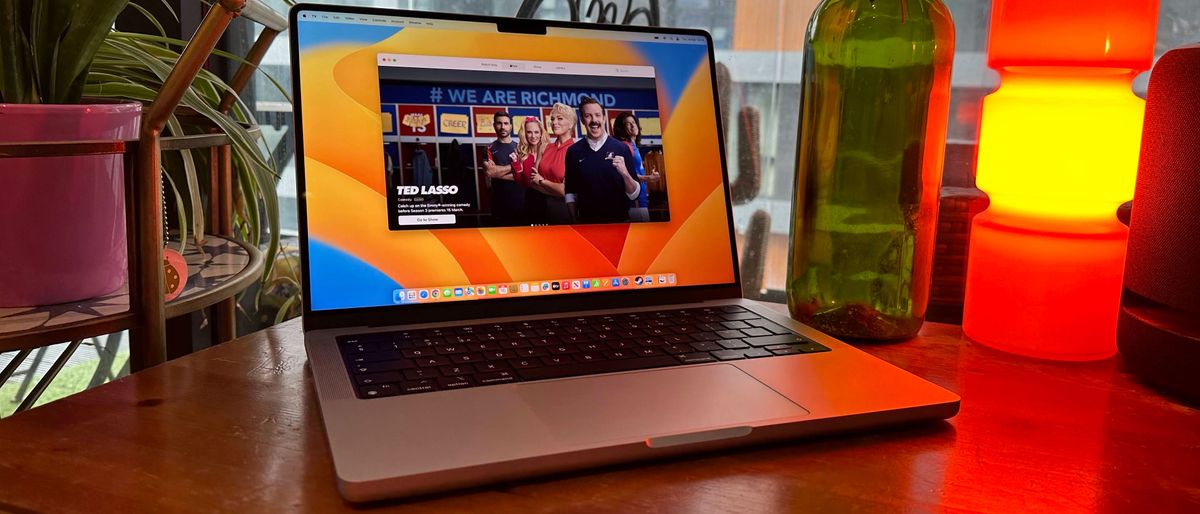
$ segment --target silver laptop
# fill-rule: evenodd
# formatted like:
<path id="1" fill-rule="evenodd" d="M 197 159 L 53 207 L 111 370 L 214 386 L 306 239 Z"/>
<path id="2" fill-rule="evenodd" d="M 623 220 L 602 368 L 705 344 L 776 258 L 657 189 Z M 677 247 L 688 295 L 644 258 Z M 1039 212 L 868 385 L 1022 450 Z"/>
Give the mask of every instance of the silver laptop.
<path id="1" fill-rule="evenodd" d="M 306 348 L 342 495 L 351 502 L 414 495 L 619 462 L 649 459 L 824 433 L 954 416 L 960 397 L 741 297 L 711 39 L 705 31 L 578 24 L 305 4 L 290 12 Z"/>

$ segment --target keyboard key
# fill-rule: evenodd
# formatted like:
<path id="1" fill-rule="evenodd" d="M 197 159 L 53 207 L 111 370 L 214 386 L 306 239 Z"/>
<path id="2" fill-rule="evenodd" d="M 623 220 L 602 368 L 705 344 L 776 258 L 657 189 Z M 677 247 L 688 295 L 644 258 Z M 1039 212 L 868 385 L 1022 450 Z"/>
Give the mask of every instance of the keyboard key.
<path id="1" fill-rule="evenodd" d="M 541 361 L 547 366 L 557 366 L 562 365 L 571 364 L 575 362 L 573 358 L 569 356 L 565 355 L 559 355 L 555 356 L 542 357 Z"/>
<path id="2" fill-rule="evenodd" d="M 482 374 L 475 378 L 480 385 L 489 385 L 513 382 L 517 380 L 516 375 L 510 371 L 498 371 L 500 372 Z"/>
<path id="3" fill-rule="evenodd" d="M 723 347 L 716 343 L 712 342 L 697 342 L 689 344 L 694 350 L 704 352 L 712 351 L 723 350 Z"/>
<path id="4" fill-rule="evenodd" d="M 525 340 L 517 339 L 502 341 L 496 343 L 500 348 L 505 349 L 511 349 L 528 348 L 532 346 L 531 343 Z"/>
<path id="5" fill-rule="evenodd" d="M 467 349 L 465 346 L 457 344 L 448 344 L 436 347 L 436 352 L 440 355 L 449 355 L 462 353 L 466 353 Z"/>
<path id="6" fill-rule="evenodd" d="M 748 323 L 740 321 L 726 321 L 719 324 L 730 330 L 748 328 L 752 327 Z"/>
<path id="7" fill-rule="evenodd" d="M 497 350 L 497 351 L 484 352 L 484 356 L 488 361 L 500 360 L 504 360 L 512 358 L 517 356 L 518 351 L 508 350 Z"/>
<path id="8" fill-rule="evenodd" d="M 402 377 L 400 372 L 396 371 L 390 371 L 388 372 L 384 372 L 361 375 L 356 375 L 354 378 L 358 385 L 368 385 L 384 383 L 393 383 L 401 381 Z"/>
<path id="9" fill-rule="evenodd" d="M 424 367 L 434 367 L 449 364 L 449 359 L 443 356 L 435 356 L 433 357 L 424 357 L 415 360 L 417 366 Z"/>
<path id="10" fill-rule="evenodd" d="M 757 320 L 750 320 L 745 322 L 757 327 L 762 328 L 776 335 L 789 334 L 793 333 L 792 331 L 779 325 L 764 319 L 759 319 Z"/>
<path id="11" fill-rule="evenodd" d="M 660 350 L 653 347 L 643 347 L 639 348 L 635 348 L 633 351 L 636 355 L 644 357 L 649 356 L 663 355 L 664 353 Z"/>
<path id="12" fill-rule="evenodd" d="M 746 320 L 753 319 L 757 319 L 760 317 L 754 313 L 748 312 L 737 312 L 733 313 L 724 313 L 719 316 L 727 321 Z"/>
<path id="13" fill-rule="evenodd" d="M 762 348 L 753 348 L 745 350 L 737 350 L 743 352 L 746 357 L 749 358 L 768 357 L 774 355 L 773 353 Z"/>
<path id="14" fill-rule="evenodd" d="M 439 377 L 440 375 L 436 369 L 428 368 L 419 368 L 415 369 L 409 369 L 402 371 L 405 378 L 411 381 L 418 381 L 428 379 L 433 379 Z"/>
<path id="15" fill-rule="evenodd" d="M 754 327 L 752 328 L 744 329 L 740 330 L 747 336 L 752 337 L 765 336 L 772 335 L 771 332 L 761 328 Z"/>
<path id="16" fill-rule="evenodd" d="M 674 345 L 668 345 L 661 348 L 668 354 L 678 354 L 691 353 L 695 351 L 690 345 L 682 344 L 678 344 Z"/>
<path id="17" fill-rule="evenodd" d="M 492 350 L 498 350 L 500 347 L 495 343 L 487 342 L 489 343 L 469 343 L 465 344 L 469 351 L 476 352 L 484 352 Z"/>
<path id="18" fill-rule="evenodd" d="M 787 335 L 775 335 L 744 338 L 743 341 L 748 344 L 755 347 L 764 347 L 779 344 L 784 344 L 799 343 L 806 342 L 798 336 L 789 334 Z"/>
<path id="19" fill-rule="evenodd" d="M 606 343 L 593 342 L 589 343 L 583 344 L 579 346 L 580 350 L 586 352 L 596 352 L 605 350 L 609 349 L 608 344 Z"/>
<path id="20" fill-rule="evenodd" d="M 606 358 L 599 352 L 592 352 L 590 353 L 585 353 L 577 354 L 574 356 L 577 362 L 593 362 L 603 360 Z"/>
<path id="21" fill-rule="evenodd" d="M 398 384 L 390 383 L 378 384 L 359 386 L 359 395 L 363 398 L 371 398 L 391 396 L 400 394 L 400 388 Z"/>
<path id="22" fill-rule="evenodd" d="M 464 364 L 480 362 L 484 360 L 483 354 L 470 353 L 466 354 L 451 355 L 451 361 L 456 364 Z"/>
<path id="23" fill-rule="evenodd" d="M 692 353 L 676 355 L 676 357 L 679 361 L 685 364 L 693 364 L 710 362 L 714 362 L 717 360 L 707 352 L 696 352 Z"/>
<path id="24" fill-rule="evenodd" d="M 410 394 L 436 391 L 438 387 L 436 380 L 431 378 L 432 379 L 426 379 L 414 381 L 404 382 L 400 384 L 400 394 Z"/>
<path id="25" fill-rule="evenodd" d="M 580 363 L 568 365 L 539 368 L 518 369 L 517 373 L 523 380 L 537 380 L 624 371 L 654 368 L 678 364 L 676 360 L 666 356 L 657 356 L 655 357 L 645 357 L 590 363 Z"/>
<path id="26" fill-rule="evenodd" d="M 805 353 L 813 353 L 826 352 L 831 350 L 824 346 L 811 341 L 804 344 L 800 345 L 800 349 Z"/>
<path id="27" fill-rule="evenodd" d="M 514 368 L 519 369 L 525 369 L 530 368 L 541 367 L 542 363 L 538 360 L 530 358 L 531 359 L 513 359 L 508 361 L 509 365 Z"/>
<path id="28" fill-rule="evenodd" d="M 444 366 L 440 368 L 441 373 L 443 377 L 452 377 L 473 374 L 475 370 L 470 366 L 455 366 Z"/>
<path id="29" fill-rule="evenodd" d="M 513 351 L 517 357 L 536 357 L 548 355 L 548 353 L 545 349 L 539 348 L 524 348 Z"/>
<path id="30" fill-rule="evenodd" d="M 424 357 L 430 357 L 436 355 L 436 352 L 431 348 L 415 348 L 411 349 L 405 349 L 400 352 L 403 357 L 413 359 Z"/>
<path id="31" fill-rule="evenodd" d="M 475 364 L 476 371 L 480 373 L 486 373 L 505 370 L 509 368 L 505 361 L 489 361 Z"/>
<path id="32" fill-rule="evenodd" d="M 437 379 L 438 385 L 443 389 L 458 389 L 472 386 L 473 383 L 470 377 L 462 376 L 455 376 L 451 377 L 444 377 Z"/>
<path id="33" fill-rule="evenodd" d="M 358 364 L 352 368 L 353 374 L 368 374 L 389 371 L 396 371 L 414 367 L 412 361 L 402 359 L 398 360 L 375 362 Z"/>
<path id="34" fill-rule="evenodd" d="M 364 344 L 349 344 L 341 346 L 341 350 L 343 354 L 364 353 L 370 353 L 378 350 L 378 346 L 373 343 L 368 343 Z"/>
<path id="35" fill-rule="evenodd" d="M 713 356 L 721 360 L 734 360 L 746 358 L 742 350 L 720 350 L 711 352 Z"/>
<path id="36" fill-rule="evenodd" d="M 720 346 L 726 349 L 732 350 L 748 348 L 750 346 L 743 342 L 739 339 L 725 339 L 725 340 L 716 341 Z"/>
<path id="37" fill-rule="evenodd" d="M 722 339 L 722 337 L 714 333 L 705 332 L 691 333 L 690 337 L 699 341 L 714 341 Z"/>
<path id="38" fill-rule="evenodd" d="M 626 349 L 630 349 L 641 346 L 632 341 L 624 340 L 616 340 L 610 341 L 607 344 L 609 348 L 615 350 Z"/>
<path id="39" fill-rule="evenodd" d="M 719 309 L 723 312 L 729 313 L 740 312 L 744 312 L 745 310 L 744 308 L 737 306 L 724 306 Z"/>
<path id="40" fill-rule="evenodd" d="M 362 359 L 356 362 L 376 362 L 401 359 L 403 356 L 400 351 L 391 350 L 386 351 L 381 351 L 358 354 L 355 354 L 355 358 Z"/>
<path id="41" fill-rule="evenodd" d="M 613 350 L 602 353 L 610 359 L 624 359 L 631 358 L 635 356 L 634 352 L 630 350 Z"/>
<path id="42" fill-rule="evenodd" d="M 546 348 L 548 352 L 552 355 L 563 355 L 573 353 L 577 351 L 576 347 L 572 345 L 561 345 L 557 346 L 552 346 Z"/>

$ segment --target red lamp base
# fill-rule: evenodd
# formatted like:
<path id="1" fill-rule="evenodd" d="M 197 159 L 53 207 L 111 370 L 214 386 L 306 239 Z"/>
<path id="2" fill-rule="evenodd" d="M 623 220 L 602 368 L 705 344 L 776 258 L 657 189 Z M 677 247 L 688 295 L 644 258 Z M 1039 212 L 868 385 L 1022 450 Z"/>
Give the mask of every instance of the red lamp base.
<path id="1" fill-rule="evenodd" d="M 971 340 L 1007 352 L 1051 360 L 1082 361 L 1106 359 L 1116 353 L 1116 326 L 1128 230 L 1114 218 L 1098 227 L 1094 222 L 1082 224 L 1078 233 L 1061 224 L 1057 228 L 1069 230 L 1052 232 L 1015 228 L 993 213 L 986 211 L 975 218 L 972 227 L 963 322 L 964 333 Z"/>

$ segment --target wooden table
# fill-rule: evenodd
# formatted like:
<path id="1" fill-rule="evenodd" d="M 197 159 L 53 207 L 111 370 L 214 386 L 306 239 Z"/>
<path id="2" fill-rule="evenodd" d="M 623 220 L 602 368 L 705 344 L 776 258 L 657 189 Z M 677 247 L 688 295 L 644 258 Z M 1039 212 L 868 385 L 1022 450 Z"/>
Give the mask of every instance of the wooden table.
<path id="1" fill-rule="evenodd" d="M 964 341 L 957 326 L 927 324 L 920 337 L 903 343 L 863 346 L 867 351 L 963 395 L 961 414 L 951 420 L 889 431 L 825 438 L 648 464 L 624 466 L 373 507 L 387 511 L 437 512 L 810 512 L 850 511 L 1119 512 L 1200 512 L 1200 411 L 1167 399 L 1130 378 L 1118 359 L 1082 364 L 1044 362 L 1013 356 Z M 0 511 L 111 512 L 151 511 L 332 512 L 354 509 L 339 497 L 303 349 L 299 320 L 293 321 L 138 373 L 121 380 L 0 421 Z"/>

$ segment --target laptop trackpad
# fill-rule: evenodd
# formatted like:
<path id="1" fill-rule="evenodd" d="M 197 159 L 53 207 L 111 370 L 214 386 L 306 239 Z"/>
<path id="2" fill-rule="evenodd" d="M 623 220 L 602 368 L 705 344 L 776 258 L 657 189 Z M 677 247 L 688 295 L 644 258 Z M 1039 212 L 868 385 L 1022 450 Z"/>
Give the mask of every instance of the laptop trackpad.
<path id="1" fill-rule="evenodd" d="M 805 415 L 809 412 L 730 364 L 722 365 L 666 369 L 536 383 L 522 384 L 517 388 L 520 395 L 551 436 L 566 444 L 585 444 L 636 438 L 663 437 L 728 427 L 757 425 L 766 420 Z"/>

